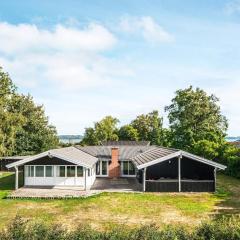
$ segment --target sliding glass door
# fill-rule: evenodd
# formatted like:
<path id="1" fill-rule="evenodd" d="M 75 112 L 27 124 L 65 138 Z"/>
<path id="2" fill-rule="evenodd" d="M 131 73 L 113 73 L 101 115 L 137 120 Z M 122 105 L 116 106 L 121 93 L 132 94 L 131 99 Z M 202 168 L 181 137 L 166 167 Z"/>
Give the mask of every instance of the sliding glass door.
<path id="1" fill-rule="evenodd" d="M 137 175 L 136 174 L 136 172 L 135 167 L 131 161 L 122 161 L 121 164 L 121 175 L 124 176 L 129 176 L 129 177 Z"/>
<path id="2" fill-rule="evenodd" d="M 108 176 L 108 161 L 98 161 L 96 165 L 96 175 L 99 176 L 105 177 Z"/>

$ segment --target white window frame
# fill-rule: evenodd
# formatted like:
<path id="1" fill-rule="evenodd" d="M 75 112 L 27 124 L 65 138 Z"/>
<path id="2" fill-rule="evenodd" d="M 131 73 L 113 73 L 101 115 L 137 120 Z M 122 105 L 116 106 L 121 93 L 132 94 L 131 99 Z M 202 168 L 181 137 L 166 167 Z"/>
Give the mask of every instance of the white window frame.
<path id="1" fill-rule="evenodd" d="M 128 174 L 129 172 L 129 163 L 132 163 L 133 165 L 132 161 L 125 160 L 127 161 L 121 161 L 121 176 L 124 177 L 136 177 L 136 167 L 135 170 L 135 174 L 134 175 L 124 174 L 123 169 L 124 171 L 123 167 L 123 163 L 125 162 L 128 162 Z"/>
<path id="2" fill-rule="evenodd" d="M 96 177 L 108 177 L 109 173 L 109 161 L 105 160 L 100 160 L 98 161 L 100 168 L 100 173 L 98 176 L 97 171 L 97 167 L 96 165 L 96 170 L 95 171 L 96 173 Z M 107 171 L 106 175 L 103 175 L 102 172 L 102 162 L 106 162 L 107 166 Z"/>
<path id="3" fill-rule="evenodd" d="M 25 177 L 28 178 L 54 178 L 52 177 L 60 178 L 83 178 L 85 175 L 84 167 L 80 165 L 26 165 L 24 167 L 25 173 Z M 36 177 L 36 167 L 39 166 L 44 167 L 44 176 L 40 177 Z M 71 167 L 75 167 L 75 175 L 72 177 L 67 177 L 67 168 L 68 166 Z M 65 176 L 63 177 L 58 176 L 58 172 L 61 166 L 65 168 Z M 51 177 L 47 176 L 46 175 L 46 168 L 47 166 L 51 166 L 52 168 L 52 175 Z M 77 168 L 78 166 L 83 168 L 83 176 L 79 177 L 77 175 Z M 30 170 L 33 166 L 33 176 L 28 176 L 29 172 L 29 168 Z M 89 169 L 90 176 L 92 176 L 92 169 Z M 88 173 L 87 176 L 88 178 Z M 31 173 L 31 170 L 30 171 Z"/>

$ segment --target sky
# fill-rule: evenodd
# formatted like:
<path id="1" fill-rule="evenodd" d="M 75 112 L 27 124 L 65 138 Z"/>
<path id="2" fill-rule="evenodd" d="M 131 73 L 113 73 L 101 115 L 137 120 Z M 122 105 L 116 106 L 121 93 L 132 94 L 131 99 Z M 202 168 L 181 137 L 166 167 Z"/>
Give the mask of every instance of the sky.
<path id="1" fill-rule="evenodd" d="M 108 114 L 120 119 L 120 125 L 128 123 L 138 115 L 157 109 L 164 118 L 164 126 L 168 125 L 167 115 L 164 111 L 164 107 L 170 104 L 176 90 L 186 88 L 190 86 L 203 88 L 208 94 L 215 94 L 220 100 L 219 104 L 223 113 L 229 121 L 229 127 L 228 134 L 232 136 L 240 136 L 240 130 L 240 0 L 181 0 L 93 0 L 89 1 L 79 0 L 27 0 L 0 0 L 0 64 L 4 71 L 8 72 L 21 93 L 30 93 L 37 104 L 43 104 L 50 123 L 56 126 L 59 134 L 83 134 L 85 129 Z"/>

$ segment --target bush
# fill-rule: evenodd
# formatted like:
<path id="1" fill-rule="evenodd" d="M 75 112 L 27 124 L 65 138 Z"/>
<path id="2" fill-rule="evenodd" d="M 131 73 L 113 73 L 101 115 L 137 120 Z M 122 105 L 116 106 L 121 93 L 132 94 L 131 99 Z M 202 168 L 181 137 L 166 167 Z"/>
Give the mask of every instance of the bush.
<path id="1" fill-rule="evenodd" d="M 207 240 L 240 240 L 240 217 L 223 218 L 213 221 L 204 223 L 198 227 L 193 232 L 189 232 L 185 227 L 181 226 L 176 227 L 169 225 L 161 230 L 159 230 L 155 225 L 144 226 L 134 229 L 130 229 L 125 226 L 118 227 L 104 232 L 94 230 L 88 226 L 79 226 L 75 231 L 69 231 L 58 225 L 53 225 L 49 226 L 41 222 L 29 222 L 17 216 L 8 227 L 0 232 L 0 239 L 3 240 L 65 240 L 136 240 Z"/>

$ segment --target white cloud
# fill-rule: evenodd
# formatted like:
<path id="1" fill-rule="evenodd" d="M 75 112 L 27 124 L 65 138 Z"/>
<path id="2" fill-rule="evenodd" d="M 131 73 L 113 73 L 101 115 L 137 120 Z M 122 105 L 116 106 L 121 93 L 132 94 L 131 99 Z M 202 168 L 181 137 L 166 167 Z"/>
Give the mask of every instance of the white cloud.
<path id="1" fill-rule="evenodd" d="M 102 85 L 111 82 L 116 78 L 128 76 L 132 75 L 132 72 L 122 64 L 113 59 L 104 56 L 104 52 L 112 49 L 115 45 L 117 41 L 116 37 L 106 28 L 100 24 L 91 23 L 83 29 L 63 26 L 65 25 L 56 25 L 53 30 L 45 29 L 41 29 L 35 25 L 29 24 L 20 24 L 16 25 L 5 23 L 0 23 L 0 65 L 3 66 L 5 71 L 8 71 L 15 82 L 19 86 L 36 88 L 41 85 L 55 84 L 55 88 L 61 88 L 65 89 L 76 90 L 83 87 L 96 86 Z"/>
<path id="2" fill-rule="evenodd" d="M 123 31 L 131 33 L 139 33 L 143 36 L 145 40 L 156 43 L 163 42 L 170 42 L 174 40 L 173 36 L 169 33 L 161 26 L 151 17 L 147 16 L 137 18 L 131 17 L 125 17 L 121 19 L 120 26 Z"/>
<path id="3" fill-rule="evenodd" d="M 98 24 L 90 23 L 87 27 L 83 29 L 79 29 L 71 27 L 67 27 L 62 25 L 57 25 L 52 31 L 38 28 L 36 25 L 24 24 L 13 25 L 5 22 L 0 23 L 0 52 L 7 54 L 15 54 L 21 52 L 30 51 L 49 50 L 49 49 L 61 51 L 67 51 L 71 50 L 78 51 L 98 51 L 105 50 L 111 48 L 115 44 L 116 40 L 113 34 L 104 27 Z"/>
<path id="4" fill-rule="evenodd" d="M 224 11 L 228 14 L 230 14 L 239 13 L 240 11 L 240 0 L 234 0 L 229 2 L 225 5 Z"/>

